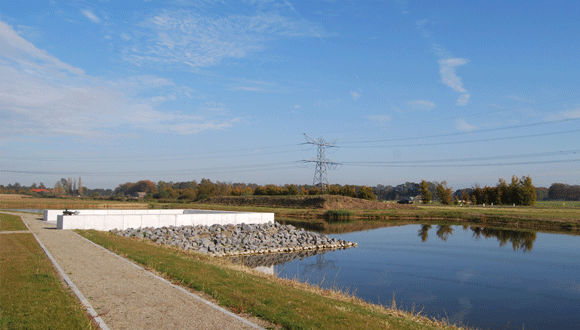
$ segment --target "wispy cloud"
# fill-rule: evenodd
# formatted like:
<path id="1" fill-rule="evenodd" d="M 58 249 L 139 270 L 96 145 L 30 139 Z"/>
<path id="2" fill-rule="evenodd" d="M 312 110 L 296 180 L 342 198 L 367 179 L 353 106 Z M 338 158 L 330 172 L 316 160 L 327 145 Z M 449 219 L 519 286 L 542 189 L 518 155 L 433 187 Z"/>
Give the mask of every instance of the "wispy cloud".
<path id="1" fill-rule="evenodd" d="M 468 64 L 470 60 L 463 58 L 456 58 L 447 50 L 442 46 L 433 42 L 432 48 L 438 58 L 439 72 L 440 72 L 441 82 L 455 91 L 461 94 L 456 101 L 456 105 L 463 106 L 467 105 L 470 99 L 471 95 L 464 87 L 462 80 L 456 73 L 456 68 Z M 427 26 L 434 23 L 426 19 L 414 21 L 417 28 L 426 39 L 431 40 L 433 39 L 432 32 Z"/>
<path id="2" fill-rule="evenodd" d="M 87 9 L 83 10 L 82 9 L 82 14 L 86 17 L 91 21 L 94 23 L 100 23 L 100 18 L 96 16 L 93 12 Z"/>
<path id="3" fill-rule="evenodd" d="M 391 117 L 387 115 L 370 115 L 366 116 L 366 118 L 372 121 L 381 126 L 384 126 L 386 123 L 391 121 Z"/>
<path id="4" fill-rule="evenodd" d="M 267 41 L 278 38 L 317 37 L 323 33 L 322 29 L 282 15 L 274 11 L 270 12 L 264 11 L 254 15 L 246 15 L 204 16 L 199 11 L 185 10 L 164 10 L 148 18 L 140 25 L 142 29 L 137 34 L 129 36 L 132 43 L 126 46 L 124 50 L 124 59 L 139 65 L 149 62 L 170 65 L 185 65 L 193 67 L 207 67 L 219 64 L 223 60 L 229 58 L 242 58 L 265 49 Z"/>
<path id="5" fill-rule="evenodd" d="M 414 101 L 409 101 L 407 104 L 412 108 L 416 110 L 428 110 L 432 109 L 436 107 L 435 103 L 429 100 L 412 100 Z"/>
<path id="6" fill-rule="evenodd" d="M 362 90 L 360 88 L 355 91 L 350 91 L 350 94 L 355 101 L 361 97 L 362 95 Z"/>
<path id="7" fill-rule="evenodd" d="M 440 70 L 441 82 L 445 85 L 457 92 L 462 93 L 456 102 L 456 105 L 464 106 L 467 105 L 469 100 L 471 96 L 464 87 L 461 79 L 456 73 L 456 67 L 460 66 L 465 65 L 469 62 L 467 59 L 459 58 L 441 57 L 438 62 Z"/>
<path id="8" fill-rule="evenodd" d="M 546 121 L 550 121 L 568 119 L 573 119 L 580 118 L 580 109 L 574 109 L 572 110 L 568 110 L 555 113 L 550 115 L 545 118 Z"/>
<path id="9" fill-rule="evenodd" d="M 174 87 L 174 83 L 168 79 L 151 76 L 138 76 L 115 81 L 104 81 L 97 78 L 86 76 L 82 69 L 66 64 L 17 35 L 11 27 L 0 21 L 0 102 L 3 127 L 0 136 L 36 135 L 55 136 L 72 136 L 88 138 L 99 137 L 103 138 L 122 133 L 119 127 L 131 127 L 135 129 L 160 130 L 180 134 L 191 134 L 210 129 L 224 129 L 239 121 L 238 118 L 217 120 L 200 116 L 180 113 L 168 113 L 157 108 L 162 103 L 175 99 L 175 95 L 165 94 L 151 95 L 151 90 L 159 91 L 160 87 L 172 87 L 190 95 L 195 92 L 188 88 Z M 141 97 L 141 91 L 150 91 L 145 93 L 146 97 Z"/>
<path id="10" fill-rule="evenodd" d="M 467 123 L 465 120 L 460 118 L 461 119 L 457 119 L 455 125 L 457 130 L 465 132 L 470 132 L 475 130 L 479 128 L 478 127 Z"/>

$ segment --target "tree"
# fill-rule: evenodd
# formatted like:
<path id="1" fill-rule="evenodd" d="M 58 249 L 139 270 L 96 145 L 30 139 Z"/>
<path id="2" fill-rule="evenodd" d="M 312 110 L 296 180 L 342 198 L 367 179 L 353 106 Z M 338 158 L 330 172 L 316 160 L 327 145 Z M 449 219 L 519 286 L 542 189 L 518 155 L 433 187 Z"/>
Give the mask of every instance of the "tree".
<path id="1" fill-rule="evenodd" d="M 420 191 L 422 198 L 422 202 L 423 204 L 427 204 L 431 202 L 432 196 L 431 192 L 429 190 L 429 185 L 427 181 L 423 180 L 422 179 L 420 187 Z"/>
<path id="2" fill-rule="evenodd" d="M 376 200 L 376 197 L 374 193 L 372 188 L 365 186 L 363 186 L 359 188 L 359 189 L 357 197 L 361 199 L 374 200 Z"/>
<path id="3" fill-rule="evenodd" d="M 521 186 L 519 190 L 519 200 L 522 205 L 531 206 L 535 204 L 537 199 L 536 188 L 533 186 L 531 176 L 527 176 L 522 178 L 520 181 L 521 182 Z"/>
<path id="4" fill-rule="evenodd" d="M 437 185 L 437 193 L 438 197 L 442 204 L 446 205 L 450 205 L 452 202 L 452 188 L 448 187 L 446 181 L 444 181 Z"/>

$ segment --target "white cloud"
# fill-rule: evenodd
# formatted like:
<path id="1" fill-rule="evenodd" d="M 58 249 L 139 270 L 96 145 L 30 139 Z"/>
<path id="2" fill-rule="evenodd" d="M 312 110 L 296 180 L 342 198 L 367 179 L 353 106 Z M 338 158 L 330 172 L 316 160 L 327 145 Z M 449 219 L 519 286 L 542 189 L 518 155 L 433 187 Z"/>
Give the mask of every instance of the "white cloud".
<path id="1" fill-rule="evenodd" d="M 457 119 L 455 125 L 457 130 L 459 130 L 465 132 L 470 132 L 475 130 L 479 128 L 475 126 L 467 123 L 465 120 L 460 118 L 461 119 Z"/>
<path id="2" fill-rule="evenodd" d="M 91 11 L 87 9 L 83 10 L 82 9 L 82 14 L 86 17 L 91 21 L 94 23 L 100 23 L 100 19 Z"/>
<path id="3" fill-rule="evenodd" d="M 432 109 L 436 107 L 436 104 L 433 102 L 429 100 L 414 100 L 407 103 L 408 105 L 417 110 L 428 110 Z"/>
<path id="4" fill-rule="evenodd" d="M 142 30 L 136 35 L 136 39 L 131 39 L 133 44 L 127 45 L 124 51 L 124 59 L 138 65 L 148 62 L 170 65 L 186 65 L 194 67 L 207 67 L 219 64 L 223 59 L 247 57 L 250 53 L 264 50 L 266 41 L 275 38 L 318 37 L 323 33 L 321 29 L 305 22 L 285 17 L 275 12 L 268 12 L 260 11 L 255 15 L 228 15 L 220 17 L 210 16 L 203 16 L 200 11 L 182 10 L 164 10 L 158 14 L 148 18 L 141 24 Z"/>
<path id="5" fill-rule="evenodd" d="M 175 99 L 175 95 L 162 93 L 163 87 L 187 94 L 193 93 L 189 88 L 173 87 L 173 81 L 153 76 L 139 76 L 116 81 L 106 81 L 86 76 L 82 70 L 62 62 L 45 51 L 37 48 L 32 44 L 16 34 L 13 29 L 0 21 L 0 92 L 0 105 L 3 128 L 0 132 L 0 136 L 34 135 L 39 136 L 74 136 L 88 138 L 103 138 L 115 135 L 121 135 L 118 128 L 122 126 L 138 129 L 159 130 L 181 134 L 191 134 L 210 129 L 224 129 L 239 121 L 239 119 L 223 119 L 218 121 L 198 116 L 179 113 L 168 114 L 155 108 L 160 104 Z M 148 90 L 146 97 L 138 97 L 142 90 Z"/>
<path id="6" fill-rule="evenodd" d="M 355 91 L 350 91 L 350 93 L 353 99 L 353 100 L 357 101 L 356 100 L 361 97 L 362 93 L 362 91 L 360 88 Z"/>
<path id="7" fill-rule="evenodd" d="M 467 92 L 464 87 L 460 77 L 457 77 L 455 68 L 458 66 L 464 65 L 468 63 L 467 59 L 457 58 L 449 58 L 445 59 L 441 59 L 438 61 L 440 69 L 441 82 L 455 91 L 461 93 L 465 93 Z"/>
<path id="8" fill-rule="evenodd" d="M 37 48 L 31 43 L 19 36 L 10 26 L 5 23 L 0 21 L 0 57 L 13 62 L 12 64 L 22 68 L 26 68 L 29 72 L 33 72 L 37 74 L 50 74 L 54 75 L 56 71 L 64 71 L 74 75 L 83 75 L 84 71 L 80 69 L 62 62 L 56 58 L 50 55 L 45 51 Z"/>
<path id="9" fill-rule="evenodd" d="M 469 101 L 471 96 L 469 93 L 465 93 L 465 94 L 460 95 L 456 102 L 456 105 L 463 106 L 467 105 Z"/>

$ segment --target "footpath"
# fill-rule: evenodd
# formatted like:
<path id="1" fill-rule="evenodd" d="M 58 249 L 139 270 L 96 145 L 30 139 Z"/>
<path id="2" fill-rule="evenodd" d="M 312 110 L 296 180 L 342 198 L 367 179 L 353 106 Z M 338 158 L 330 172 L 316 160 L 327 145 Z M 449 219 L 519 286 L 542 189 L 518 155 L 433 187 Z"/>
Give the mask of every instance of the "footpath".
<path id="1" fill-rule="evenodd" d="M 256 329 L 263 328 L 210 302 L 187 290 L 176 286 L 87 240 L 72 231 L 64 230 L 57 230 L 55 224 L 42 221 L 38 214 L 14 213 L 21 216 L 30 229 L 47 249 L 64 272 L 75 285 L 105 324 L 100 324 L 103 329 Z"/>

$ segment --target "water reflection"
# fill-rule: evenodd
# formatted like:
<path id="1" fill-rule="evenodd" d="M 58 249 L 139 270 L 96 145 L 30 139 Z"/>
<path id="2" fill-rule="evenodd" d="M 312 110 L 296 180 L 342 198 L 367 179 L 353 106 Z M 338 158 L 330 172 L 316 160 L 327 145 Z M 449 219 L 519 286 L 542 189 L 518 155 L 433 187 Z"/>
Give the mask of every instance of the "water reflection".
<path id="1" fill-rule="evenodd" d="M 514 251 L 530 252 L 536 239 L 537 233 L 533 231 L 523 231 L 504 229 L 493 228 L 478 226 L 463 226 L 464 231 L 470 229 L 473 233 L 473 238 L 478 240 L 482 237 L 487 238 L 496 238 L 502 247 L 511 242 Z M 443 241 L 447 241 L 449 237 L 453 235 L 453 226 L 449 225 L 437 225 L 436 236 Z M 427 242 L 432 225 L 421 225 L 417 235 L 421 238 L 422 242 Z"/>
<path id="2" fill-rule="evenodd" d="M 242 264 L 250 268 L 255 268 L 261 266 L 268 267 L 289 262 L 298 259 L 303 260 L 306 258 L 316 255 L 318 260 L 320 259 L 319 265 L 316 266 L 319 271 L 327 265 L 323 255 L 332 250 L 306 250 L 302 251 L 289 253 L 266 254 L 260 255 L 254 255 L 234 257 L 229 258 L 230 261 L 237 264 Z"/>

